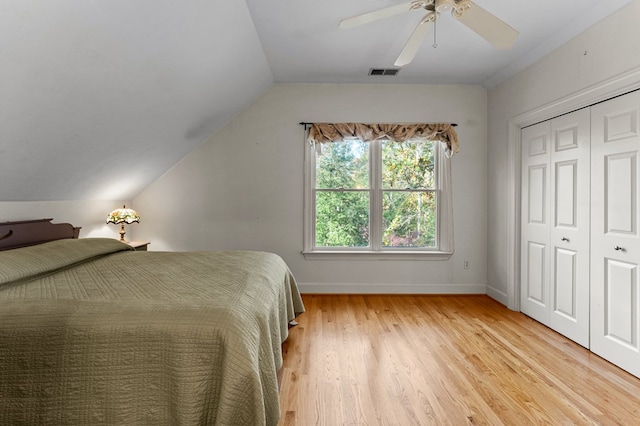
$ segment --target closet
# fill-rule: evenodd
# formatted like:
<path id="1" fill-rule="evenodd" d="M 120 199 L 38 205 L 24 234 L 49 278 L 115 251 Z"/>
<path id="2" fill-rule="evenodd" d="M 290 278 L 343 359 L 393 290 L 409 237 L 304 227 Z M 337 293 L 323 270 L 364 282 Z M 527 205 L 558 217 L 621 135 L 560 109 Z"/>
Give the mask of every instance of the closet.
<path id="1" fill-rule="evenodd" d="M 637 91 L 522 129 L 521 230 L 521 308 L 522 312 L 582 345 L 635 375 L 640 377 L 640 292 L 638 288 L 638 266 L 640 262 L 639 202 L 640 186 L 638 173 L 640 145 L 640 92 Z"/>

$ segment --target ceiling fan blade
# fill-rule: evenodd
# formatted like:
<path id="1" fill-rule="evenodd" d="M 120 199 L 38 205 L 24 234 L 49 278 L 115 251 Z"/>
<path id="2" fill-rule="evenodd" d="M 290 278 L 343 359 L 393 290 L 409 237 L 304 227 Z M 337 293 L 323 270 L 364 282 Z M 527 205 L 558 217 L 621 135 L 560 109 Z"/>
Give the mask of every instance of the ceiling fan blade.
<path id="1" fill-rule="evenodd" d="M 469 0 L 463 0 L 455 5 L 452 11 L 452 15 L 457 19 L 480 36 L 496 47 L 502 49 L 507 49 L 513 46 L 519 34 L 519 32 L 491 13 Z"/>
<path id="2" fill-rule="evenodd" d="M 394 64 L 396 66 L 404 66 L 410 63 L 415 56 L 431 26 L 435 19 L 435 12 L 430 12 L 423 18 L 414 30 Z"/>
<path id="3" fill-rule="evenodd" d="M 347 29 L 359 26 L 385 18 L 397 15 L 412 10 L 414 7 L 414 1 L 378 10 L 353 17 L 342 20 L 338 26 L 342 29 Z"/>

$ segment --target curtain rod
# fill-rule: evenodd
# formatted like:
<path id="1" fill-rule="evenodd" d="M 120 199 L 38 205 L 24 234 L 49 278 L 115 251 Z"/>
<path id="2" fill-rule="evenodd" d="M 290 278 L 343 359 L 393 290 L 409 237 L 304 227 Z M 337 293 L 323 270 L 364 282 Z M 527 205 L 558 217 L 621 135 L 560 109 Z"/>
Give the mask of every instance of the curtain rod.
<path id="1" fill-rule="evenodd" d="M 306 131 L 307 127 L 315 123 L 312 122 L 300 122 L 299 124 L 304 126 Z M 454 127 L 456 127 L 459 125 L 456 123 L 447 123 Z"/>

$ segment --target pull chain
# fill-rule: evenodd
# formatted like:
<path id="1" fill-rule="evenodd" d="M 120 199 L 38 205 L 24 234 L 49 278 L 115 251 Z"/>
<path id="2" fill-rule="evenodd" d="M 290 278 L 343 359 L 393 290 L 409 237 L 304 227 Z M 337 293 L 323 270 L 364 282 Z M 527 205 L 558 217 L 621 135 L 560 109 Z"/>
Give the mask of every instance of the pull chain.
<path id="1" fill-rule="evenodd" d="M 437 48 L 437 32 L 436 27 L 437 29 L 437 24 L 438 18 L 437 20 L 438 15 L 437 11 L 434 11 L 434 22 L 433 26 L 434 34 L 434 42 L 432 46 L 433 48 Z"/>

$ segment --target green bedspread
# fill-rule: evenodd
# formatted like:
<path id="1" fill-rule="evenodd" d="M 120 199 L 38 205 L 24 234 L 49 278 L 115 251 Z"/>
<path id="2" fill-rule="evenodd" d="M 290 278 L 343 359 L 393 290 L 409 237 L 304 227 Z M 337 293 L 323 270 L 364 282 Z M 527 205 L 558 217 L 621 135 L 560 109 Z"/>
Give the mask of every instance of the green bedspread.
<path id="1" fill-rule="evenodd" d="M 282 365 L 281 343 L 287 338 L 289 322 L 304 309 L 295 281 L 287 266 L 278 255 L 260 252 L 136 252 L 118 241 L 106 239 L 59 240 L 38 246 L 0 252 L 0 424 L 103 425 L 276 425 L 279 417 L 277 371 Z"/>

